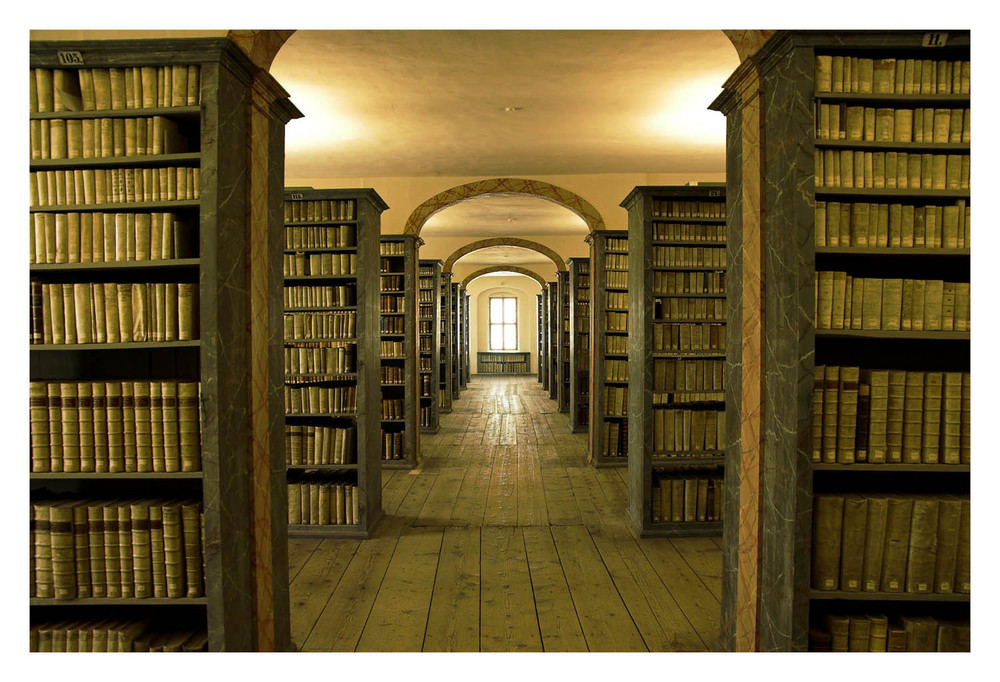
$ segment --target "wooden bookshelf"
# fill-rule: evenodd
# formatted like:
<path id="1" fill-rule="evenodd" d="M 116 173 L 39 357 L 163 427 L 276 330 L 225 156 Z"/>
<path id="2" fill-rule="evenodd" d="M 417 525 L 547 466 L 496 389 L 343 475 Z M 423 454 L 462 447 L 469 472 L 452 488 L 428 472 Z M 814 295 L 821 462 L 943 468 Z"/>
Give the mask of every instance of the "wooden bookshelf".
<path id="1" fill-rule="evenodd" d="M 687 358 L 689 352 L 725 352 L 726 297 L 725 184 L 701 184 L 697 186 L 637 186 L 620 205 L 628 210 L 628 305 L 629 341 L 628 382 L 629 520 L 641 536 L 721 535 L 723 512 L 723 454 L 725 446 L 724 358 Z M 704 327 L 712 326 L 709 343 L 702 343 Z M 714 294 L 722 298 L 687 297 L 687 293 Z M 713 453 L 708 456 L 689 456 L 691 451 Z M 681 487 L 682 503 L 674 499 Z M 674 330 L 680 343 L 673 343 Z"/>
<path id="2" fill-rule="evenodd" d="M 285 193 L 284 254 L 285 287 L 299 286 L 304 280 L 318 287 L 346 287 L 344 306 L 315 306 L 303 313 L 299 301 L 286 300 L 284 337 L 286 397 L 286 468 L 290 486 L 296 486 L 300 510 L 289 509 L 289 536 L 369 537 L 382 517 L 379 446 L 381 437 L 377 415 L 382 403 L 377 365 L 369 359 L 377 354 L 380 321 L 375 295 L 378 289 L 380 214 L 388 207 L 372 189 L 311 189 L 287 188 Z M 301 491 L 309 484 L 357 486 L 357 521 L 337 523 L 335 513 L 328 523 L 312 522 L 302 511 L 309 508 L 309 498 L 302 499 Z M 310 389 L 354 390 L 354 406 L 344 411 L 323 411 L 318 408 L 292 410 L 290 392 Z"/>
<path id="3" fill-rule="evenodd" d="M 452 281 L 450 302 L 451 312 L 450 342 L 451 382 L 452 401 L 456 400 L 460 397 L 461 351 L 461 337 L 460 333 L 462 309 L 460 305 L 460 284 Z"/>
<path id="4" fill-rule="evenodd" d="M 543 383 L 544 364 L 543 360 L 544 342 L 543 311 L 543 294 L 540 293 L 536 295 L 536 357 L 537 359 L 536 368 L 537 382 Z"/>
<path id="5" fill-rule="evenodd" d="M 461 289 L 462 319 L 463 324 L 462 331 L 462 350 L 461 363 L 462 367 L 460 387 L 464 391 L 470 378 L 470 371 L 471 367 L 470 358 L 471 319 L 470 314 L 470 297 L 466 290 Z"/>
<path id="6" fill-rule="evenodd" d="M 559 285 L 559 273 L 557 272 L 557 281 L 547 283 L 548 294 L 547 299 L 548 310 L 547 350 L 548 358 L 547 368 L 548 376 L 548 390 L 549 398 L 556 402 L 558 407 L 562 383 L 560 370 L 561 350 L 560 346 L 562 309 Z"/>
<path id="7" fill-rule="evenodd" d="M 263 481 L 252 477 L 253 422 L 280 423 L 281 393 L 279 346 L 262 344 L 256 334 L 278 334 L 281 278 L 265 276 L 251 292 L 251 271 L 279 272 L 280 243 L 267 241 L 262 263 L 251 260 L 251 231 L 261 225 L 249 222 L 249 134 L 246 113 L 253 80 L 270 93 L 285 93 L 279 85 L 227 38 L 30 42 L 31 87 L 60 73 L 53 101 L 32 97 L 31 132 L 65 130 L 70 152 L 79 143 L 89 158 L 49 159 L 58 150 L 55 132 L 36 139 L 28 166 L 33 179 L 76 174 L 84 179 L 85 196 L 44 198 L 37 185 L 32 189 L 29 273 L 33 294 L 65 286 L 101 325 L 73 323 L 73 337 L 54 338 L 53 313 L 48 296 L 32 301 L 33 332 L 28 356 L 32 388 L 29 496 L 36 513 L 56 499 L 114 509 L 123 524 L 112 538 L 128 540 L 129 502 L 148 510 L 183 502 L 197 508 L 190 528 L 204 567 L 184 566 L 187 584 L 178 596 L 167 594 L 151 544 L 164 535 L 159 523 L 145 536 L 131 535 L 145 553 L 122 553 L 116 593 L 109 597 L 105 582 L 79 572 L 46 571 L 35 556 L 53 564 L 66 560 L 65 535 L 57 527 L 31 523 L 31 584 L 28 615 L 32 625 L 93 617 L 127 620 L 147 618 L 175 629 L 206 633 L 209 651 L 252 651 L 257 647 L 254 594 L 268 579 L 255 573 L 251 503 L 253 485 L 271 490 L 272 509 L 262 509 L 274 548 L 285 547 L 285 527 L 272 525 L 284 507 L 280 435 L 275 434 Z M 93 135 L 83 144 L 76 135 L 100 129 L 101 119 L 130 132 L 153 116 L 177 134 L 168 143 L 178 153 L 148 154 L 152 131 L 110 156 L 91 158 Z M 148 288 L 146 315 L 130 310 L 149 325 L 121 325 L 114 333 L 132 338 L 115 344 L 105 314 L 112 312 L 95 289 L 129 284 L 133 302 Z M 191 76 L 192 87 L 151 92 L 131 79 L 141 72 Z M 123 103 L 78 90 L 96 72 L 108 83 L 114 68 L 114 88 L 133 83 Z M 162 168 L 183 168 L 186 186 L 164 188 L 165 197 L 132 180 L 159 177 Z M 272 105 L 269 137 L 280 142 L 285 122 L 302 115 L 280 95 Z M 263 228 L 278 235 L 281 195 L 264 193 L 261 210 L 274 217 Z M 287 616 L 262 603 L 259 608 L 273 617 L 276 646 L 287 647 Z M 262 405 L 251 398 L 248 383 L 261 377 L 251 364 L 263 361 L 266 372 L 258 389 L 267 393 L 263 415 L 251 416 Z M 98 172 L 129 178 L 129 183 L 90 194 L 89 188 Z M 275 563 L 274 590 L 288 582 Z M 111 238 L 85 241 L 95 226 Z M 168 215 L 174 239 L 161 237 Z M 279 155 L 272 169 L 280 179 L 283 163 Z M 121 213 L 120 224 L 101 220 Z M 250 310 L 274 311 L 261 319 Z"/>
<path id="8" fill-rule="evenodd" d="M 419 263 L 418 317 L 419 387 L 420 419 L 420 430 L 424 432 L 435 433 L 439 430 L 440 418 L 439 396 L 440 328 L 440 278 L 443 262 L 438 259 L 434 260 L 421 259 Z"/>
<path id="9" fill-rule="evenodd" d="M 382 467 L 390 469 L 409 469 L 419 464 L 419 399 L 417 323 L 418 250 L 423 241 L 416 235 L 383 235 L 380 240 L 381 337 L 382 445 Z M 386 401 L 395 401 L 395 416 L 385 413 Z"/>
<path id="10" fill-rule="evenodd" d="M 591 232 L 586 239 L 590 247 L 591 307 L 590 327 L 591 353 L 589 433 L 589 461 L 595 466 L 627 466 L 628 426 L 627 403 L 613 415 L 608 410 L 606 387 L 624 391 L 628 386 L 620 382 L 606 383 L 610 367 L 628 367 L 628 329 L 608 329 L 608 294 L 628 296 L 628 230 L 601 230 Z M 627 320 L 628 311 L 617 311 L 610 314 Z"/>
<path id="11" fill-rule="evenodd" d="M 916 316 L 896 313 L 906 305 L 893 300 L 874 317 L 870 296 L 861 295 L 862 311 L 873 315 L 872 329 L 857 329 L 852 316 L 830 314 L 820 272 L 841 272 L 863 284 L 869 279 L 968 283 L 970 268 L 967 209 L 971 204 L 965 177 L 969 141 L 954 118 L 933 120 L 940 111 L 957 112 L 960 125 L 971 98 L 963 89 L 961 62 L 970 60 L 969 32 L 936 34 L 913 31 L 779 31 L 733 76 L 711 108 L 726 114 L 729 153 L 727 176 L 730 191 L 729 252 L 735 258 L 747 248 L 761 250 L 761 332 L 767 341 L 759 369 L 763 377 L 760 418 L 767 426 L 758 449 L 746 456 L 731 424 L 758 417 L 743 415 L 742 340 L 730 339 L 727 382 L 730 434 L 726 473 L 748 457 L 760 459 L 760 488 L 755 504 L 764 511 L 752 532 L 761 539 L 757 583 L 768 586 L 758 614 L 758 647 L 774 651 L 810 649 L 811 630 L 825 630 L 824 617 L 843 614 L 884 614 L 891 622 L 902 616 L 929 616 L 951 621 L 969 621 L 968 591 L 955 592 L 968 579 L 960 561 L 949 592 L 887 592 L 881 580 L 866 577 L 859 592 L 845 591 L 843 581 L 852 579 L 859 556 L 852 529 L 846 556 L 847 574 L 830 575 L 832 557 L 814 561 L 817 548 L 828 547 L 826 534 L 813 529 L 839 513 L 816 511 L 839 495 L 915 497 L 941 495 L 967 499 L 971 488 L 966 416 L 954 421 L 968 406 L 964 386 L 936 398 L 936 380 L 924 384 L 928 377 L 970 372 L 969 330 L 914 329 Z M 760 118 L 761 164 L 744 183 L 743 172 L 754 163 L 738 157 L 747 110 Z M 734 272 L 729 324 L 746 330 L 743 279 L 756 292 L 756 273 Z M 738 605 L 734 580 L 723 580 L 723 646 L 733 646 Z M 887 66 L 887 93 L 858 92 L 867 80 L 863 67 L 869 58 Z M 841 72 L 845 63 L 859 79 L 839 92 L 816 76 L 817 64 Z M 854 150 L 864 162 L 857 183 L 842 177 L 830 161 Z M 723 575 L 735 572 L 738 538 L 749 530 L 726 527 Z M 873 126 L 855 128 L 855 107 L 871 108 L 878 119 L 879 134 L 896 142 L 874 142 Z M 759 226 L 743 202 L 747 185 L 762 188 Z M 751 77 L 761 108 L 740 103 L 739 82 Z M 727 519 L 740 510 L 739 480 L 727 485 Z M 849 205 L 851 222 L 831 230 L 834 205 Z M 910 165 L 910 153 L 949 155 L 920 169 Z M 910 528 L 921 537 L 916 554 L 927 540 L 934 547 L 935 531 L 917 523 Z M 871 205 L 901 212 L 900 221 L 871 217 Z M 933 77 L 913 86 L 912 73 L 934 64 Z M 914 111 L 909 137 L 905 132 L 906 109 Z M 882 371 L 895 383 L 883 392 Z M 862 369 L 855 398 L 854 368 Z M 861 230 L 863 210 L 870 212 L 866 230 Z M 834 127 L 833 110 L 846 113 Z M 841 518 L 854 529 L 859 517 Z M 888 579 L 900 579 L 898 563 Z M 819 590 L 813 580 L 830 581 Z M 945 91 L 938 95 L 938 74 Z"/>
<path id="12" fill-rule="evenodd" d="M 518 351 L 492 351 L 484 352 L 477 352 L 477 365 L 478 373 L 494 375 L 500 374 L 507 375 L 517 375 L 530 374 L 530 353 Z"/>
<path id="13" fill-rule="evenodd" d="M 575 432 L 587 431 L 589 422 L 590 354 L 590 258 L 569 258 L 568 262 L 569 272 L 569 355 L 570 365 L 568 373 L 571 429 Z"/>
<path id="14" fill-rule="evenodd" d="M 548 392 L 549 388 L 550 367 L 549 340 L 550 333 L 549 322 L 549 292 L 547 284 L 542 286 L 542 290 L 539 296 L 540 311 L 539 314 L 539 338 L 540 348 L 538 357 L 539 367 L 539 372 L 543 390 Z"/>
<path id="15" fill-rule="evenodd" d="M 570 359 L 571 337 L 570 318 L 570 280 L 568 271 L 557 271 L 558 298 L 557 341 L 558 355 L 557 366 L 559 383 L 557 401 L 560 412 L 570 413 L 570 372 L 571 364 Z"/>
<path id="16" fill-rule="evenodd" d="M 439 384 L 438 399 L 440 413 L 450 413 L 452 409 L 452 376 L 453 368 L 452 357 L 453 353 L 451 328 L 453 319 L 451 273 L 442 272 L 440 276 L 439 311 Z"/>

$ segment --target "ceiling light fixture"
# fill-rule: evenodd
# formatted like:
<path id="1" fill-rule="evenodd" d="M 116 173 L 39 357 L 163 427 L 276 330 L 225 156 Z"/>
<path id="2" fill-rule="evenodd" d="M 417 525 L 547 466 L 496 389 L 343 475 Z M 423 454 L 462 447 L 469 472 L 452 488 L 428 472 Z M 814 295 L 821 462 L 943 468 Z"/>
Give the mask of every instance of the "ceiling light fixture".
<path id="1" fill-rule="evenodd" d="M 506 112 L 514 112 L 521 111 L 523 107 L 515 106 L 509 106 L 502 109 Z"/>

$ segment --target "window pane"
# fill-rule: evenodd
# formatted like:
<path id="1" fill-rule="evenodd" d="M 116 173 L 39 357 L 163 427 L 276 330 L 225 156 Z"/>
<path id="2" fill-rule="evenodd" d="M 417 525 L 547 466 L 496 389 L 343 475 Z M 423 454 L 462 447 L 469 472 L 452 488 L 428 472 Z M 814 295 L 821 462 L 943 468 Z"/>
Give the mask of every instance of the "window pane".
<path id="1" fill-rule="evenodd" d="M 492 350 L 498 350 L 503 349 L 503 329 L 502 325 L 491 325 L 490 330 L 491 333 L 490 346 Z"/>
<path id="2" fill-rule="evenodd" d="M 503 322 L 503 298 L 490 298 L 490 323 L 496 323 Z"/>
<path id="3" fill-rule="evenodd" d="M 503 298 L 504 306 L 504 323 L 516 323 L 516 298 Z"/>
<path id="4" fill-rule="evenodd" d="M 517 348 L 516 329 L 516 325 L 504 325 L 504 350 L 514 350 Z"/>

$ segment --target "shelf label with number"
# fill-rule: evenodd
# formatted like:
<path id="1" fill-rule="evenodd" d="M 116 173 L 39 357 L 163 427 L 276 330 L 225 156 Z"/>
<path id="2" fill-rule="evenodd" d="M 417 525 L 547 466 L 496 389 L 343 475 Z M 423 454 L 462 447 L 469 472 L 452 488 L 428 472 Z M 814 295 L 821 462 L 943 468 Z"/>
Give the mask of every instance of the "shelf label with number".
<path id="1" fill-rule="evenodd" d="M 947 32 L 928 32 L 923 35 L 922 46 L 925 47 L 942 47 L 947 44 L 948 34 Z"/>
<path id="2" fill-rule="evenodd" d="M 82 55 L 79 51 L 58 51 L 57 55 L 60 65 L 83 65 L 84 61 Z"/>

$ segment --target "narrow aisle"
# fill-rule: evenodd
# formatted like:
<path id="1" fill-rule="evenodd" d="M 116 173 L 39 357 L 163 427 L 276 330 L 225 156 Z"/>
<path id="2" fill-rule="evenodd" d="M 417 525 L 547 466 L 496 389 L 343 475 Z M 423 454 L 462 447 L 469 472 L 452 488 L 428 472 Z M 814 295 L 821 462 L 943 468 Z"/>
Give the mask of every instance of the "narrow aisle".
<path id="1" fill-rule="evenodd" d="M 637 539 L 628 528 L 625 513 L 627 495 L 625 469 L 595 469 L 586 463 L 587 434 L 572 434 L 567 414 L 560 414 L 532 376 L 474 377 L 448 414 L 442 415 L 440 432 L 421 436 L 422 466 L 416 470 L 383 472 L 383 505 L 387 515 L 371 540 L 289 539 L 289 562 L 292 638 L 303 651 L 702 651 L 714 649 L 718 640 L 721 585 L 721 552 L 714 538 Z"/>

